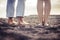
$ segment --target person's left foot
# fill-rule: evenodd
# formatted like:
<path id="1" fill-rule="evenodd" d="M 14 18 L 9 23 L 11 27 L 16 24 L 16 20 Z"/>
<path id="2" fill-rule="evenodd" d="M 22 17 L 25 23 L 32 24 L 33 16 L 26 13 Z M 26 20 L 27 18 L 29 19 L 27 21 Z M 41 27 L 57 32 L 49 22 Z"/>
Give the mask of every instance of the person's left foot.
<path id="1" fill-rule="evenodd" d="M 24 21 L 22 21 L 17 24 L 20 26 L 26 26 L 30 24 Z"/>
<path id="2" fill-rule="evenodd" d="M 18 26 L 25 26 L 30 24 L 26 22 L 22 19 L 25 17 L 20 16 L 22 17 L 17 17 Z"/>
<path id="3" fill-rule="evenodd" d="M 46 27 L 53 27 L 55 26 L 47 23 L 43 25 Z"/>

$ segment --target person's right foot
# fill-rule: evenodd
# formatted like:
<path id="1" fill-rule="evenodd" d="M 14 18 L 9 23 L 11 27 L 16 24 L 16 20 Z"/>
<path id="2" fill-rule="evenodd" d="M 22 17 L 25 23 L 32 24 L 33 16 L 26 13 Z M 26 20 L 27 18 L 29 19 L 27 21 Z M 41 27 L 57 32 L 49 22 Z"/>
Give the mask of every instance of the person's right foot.
<path id="1" fill-rule="evenodd" d="M 8 23 L 8 25 L 14 27 L 18 26 L 17 22 L 10 22 L 12 23 Z"/>
<path id="2" fill-rule="evenodd" d="M 39 24 L 34 28 L 43 28 L 45 27 L 41 24 Z"/>
<path id="3" fill-rule="evenodd" d="M 17 22 L 14 21 L 13 18 L 9 18 L 7 24 L 8 22 L 8 25 L 13 27 L 17 26 Z"/>

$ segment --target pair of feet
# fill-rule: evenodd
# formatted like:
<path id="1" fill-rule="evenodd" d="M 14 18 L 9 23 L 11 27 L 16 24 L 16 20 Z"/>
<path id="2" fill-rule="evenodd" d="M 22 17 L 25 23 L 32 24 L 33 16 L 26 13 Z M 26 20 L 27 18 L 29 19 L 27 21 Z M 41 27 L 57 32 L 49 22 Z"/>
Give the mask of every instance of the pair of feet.
<path id="1" fill-rule="evenodd" d="M 8 24 L 12 26 L 16 26 L 20 25 L 18 26 L 25 25 L 23 26 L 30 24 L 28 23 L 22 20 L 24 19 L 21 18 L 17 19 L 17 23 L 13 18 L 9 18 L 8 20 Z"/>
<path id="2" fill-rule="evenodd" d="M 50 26 L 50 24 L 43 22 L 38 25 L 42 27 L 46 26 L 46 27 Z"/>
<path id="3" fill-rule="evenodd" d="M 12 21 L 14 22 L 9 22 L 8 24 L 12 26 L 24 26 L 30 24 L 26 22 L 25 21 L 19 22 Z"/>
<path id="4" fill-rule="evenodd" d="M 41 26 L 49 26 L 49 24 L 38 24 Z"/>
<path id="5" fill-rule="evenodd" d="M 40 23 L 39 26 L 44 27 L 54 27 L 54 25 L 47 23 Z"/>

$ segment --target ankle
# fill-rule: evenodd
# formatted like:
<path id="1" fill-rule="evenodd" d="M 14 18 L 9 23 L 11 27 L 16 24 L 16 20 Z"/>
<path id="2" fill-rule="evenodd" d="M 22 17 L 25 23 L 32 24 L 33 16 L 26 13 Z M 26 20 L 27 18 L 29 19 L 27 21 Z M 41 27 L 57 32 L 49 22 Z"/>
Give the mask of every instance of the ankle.
<path id="1" fill-rule="evenodd" d="M 23 22 L 23 17 L 17 17 L 19 22 Z"/>
<path id="2" fill-rule="evenodd" d="M 46 21 L 42 21 L 42 25 L 44 26 L 45 22 Z"/>
<path id="3" fill-rule="evenodd" d="M 8 23 L 11 23 L 9 24 L 13 23 L 13 17 L 9 17 L 8 19 Z"/>

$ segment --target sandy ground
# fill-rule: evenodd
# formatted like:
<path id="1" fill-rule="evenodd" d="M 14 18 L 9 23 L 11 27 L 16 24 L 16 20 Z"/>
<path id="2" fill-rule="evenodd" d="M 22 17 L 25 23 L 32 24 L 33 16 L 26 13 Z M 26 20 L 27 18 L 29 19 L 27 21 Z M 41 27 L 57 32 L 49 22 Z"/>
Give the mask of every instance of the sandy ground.
<path id="1" fill-rule="evenodd" d="M 54 27 L 50 27 L 50 26 L 46 27 L 44 26 L 44 27 L 41 27 L 41 26 L 35 25 L 35 24 L 38 24 L 38 22 L 37 22 L 38 21 L 32 18 L 28 20 L 26 18 L 27 22 L 30 22 L 32 25 L 26 25 L 26 26 L 16 26 L 16 27 L 11 27 L 11 26 L 9 26 L 5 23 L 6 22 L 4 18 L 3 20 L 1 19 L 2 21 L 0 21 L 0 40 L 60 40 L 60 26 L 57 26 L 56 27 L 54 26 Z M 35 20 L 35 22 L 30 20 Z M 34 23 L 36 23 L 34 24 Z M 4 21 L 5 21 L 5 22 Z M 31 22 L 30 21 L 31 21 Z"/>
<path id="2" fill-rule="evenodd" d="M 21 27 L 0 27 L 0 40 L 60 40 L 60 27 L 42 27 L 38 26 L 32 27 L 28 26 L 30 27 L 25 26 L 27 27 L 23 27 L 19 26 Z"/>

